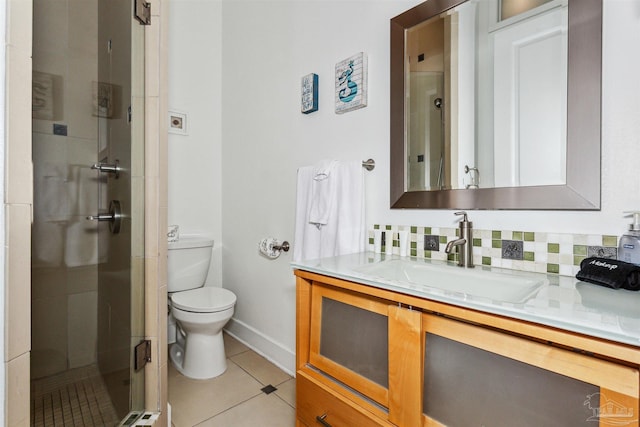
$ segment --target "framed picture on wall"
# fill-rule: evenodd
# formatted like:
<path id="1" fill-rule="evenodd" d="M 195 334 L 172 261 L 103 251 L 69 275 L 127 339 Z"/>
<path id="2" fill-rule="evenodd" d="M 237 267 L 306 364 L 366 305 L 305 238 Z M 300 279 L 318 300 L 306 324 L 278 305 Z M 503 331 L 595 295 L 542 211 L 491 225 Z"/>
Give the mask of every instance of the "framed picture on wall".
<path id="1" fill-rule="evenodd" d="M 107 83 L 94 81 L 92 84 L 92 92 L 93 108 L 92 115 L 96 117 L 107 118 L 114 118 L 115 99 L 117 87 L 114 85 Z"/>
<path id="2" fill-rule="evenodd" d="M 61 120 L 62 116 L 60 112 L 62 104 L 62 90 L 61 90 L 63 78 L 61 76 L 35 71 L 32 72 L 32 118 L 40 120 Z"/>
<path id="3" fill-rule="evenodd" d="M 311 73 L 302 77 L 301 86 L 301 113 L 308 114 L 314 112 L 318 110 L 318 74 Z"/>
<path id="4" fill-rule="evenodd" d="M 365 53 L 361 52 L 337 63 L 335 69 L 335 113 L 340 114 L 362 108 L 367 105 L 367 57 Z"/>

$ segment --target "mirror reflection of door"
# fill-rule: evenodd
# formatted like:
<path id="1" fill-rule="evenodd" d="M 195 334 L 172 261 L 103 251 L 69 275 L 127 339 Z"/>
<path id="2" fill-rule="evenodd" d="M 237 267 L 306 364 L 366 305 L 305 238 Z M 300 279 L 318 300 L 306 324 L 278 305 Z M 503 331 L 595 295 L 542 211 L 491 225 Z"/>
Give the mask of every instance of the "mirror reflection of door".
<path id="1" fill-rule="evenodd" d="M 411 114 L 408 118 L 409 145 L 408 150 L 408 159 L 410 166 L 408 170 L 408 190 L 419 190 L 425 188 L 441 189 L 445 188 L 444 175 L 444 102 L 443 98 L 444 72 L 417 71 L 411 73 L 409 80 L 410 92 Z"/>
<path id="2" fill-rule="evenodd" d="M 409 191 L 425 189 L 444 189 L 448 186 L 445 174 L 445 163 L 449 157 L 446 152 L 445 141 L 445 84 L 444 41 L 445 33 L 444 20 L 437 17 L 409 30 L 407 40 L 407 53 L 409 74 L 407 80 L 407 100 L 409 113 L 406 119 L 406 125 L 408 142 L 407 147 L 407 187 Z"/>
<path id="3" fill-rule="evenodd" d="M 566 121 L 567 63 L 567 5 L 542 14 L 530 16 L 498 28 L 491 34 L 494 50 L 494 186 L 499 187 L 542 185 L 563 185 L 566 179 Z"/>
<path id="4" fill-rule="evenodd" d="M 567 0 L 480 0 L 467 2 L 406 30 L 405 57 L 407 73 L 405 80 L 407 88 L 405 127 L 407 166 L 406 191 L 551 185 L 566 184 Z M 441 111 L 433 111 L 433 101 L 442 97 Z M 425 76 L 442 73 L 442 80 Z M 426 113 L 430 106 L 433 114 Z"/>

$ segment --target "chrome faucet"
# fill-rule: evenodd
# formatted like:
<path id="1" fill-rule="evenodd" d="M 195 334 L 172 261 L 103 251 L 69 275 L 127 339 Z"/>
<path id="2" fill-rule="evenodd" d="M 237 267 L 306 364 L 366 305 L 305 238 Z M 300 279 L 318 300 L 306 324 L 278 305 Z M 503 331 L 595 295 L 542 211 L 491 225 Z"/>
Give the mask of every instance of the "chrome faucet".
<path id="1" fill-rule="evenodd" d="M 458 265 L 463 267 L 470 268 L 474 267 L 473 260 L 473 237 L 472 229 L 473 223 L 468 220 L 466 211 L 459 211 L 454 214 L 463 217 L 459 224 L 459 238 L 448 242 L 445 248 L 445 252 L 449 255 L 454 247 L 458 247 Z"/>

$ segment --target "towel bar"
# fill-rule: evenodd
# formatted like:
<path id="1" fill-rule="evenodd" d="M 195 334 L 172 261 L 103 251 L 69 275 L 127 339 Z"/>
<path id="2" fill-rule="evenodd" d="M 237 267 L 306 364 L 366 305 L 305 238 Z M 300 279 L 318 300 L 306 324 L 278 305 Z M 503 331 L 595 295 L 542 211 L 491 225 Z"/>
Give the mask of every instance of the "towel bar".
<path id="1" fill-rule="evenodd" d="M 372 171 L 375 167 L 375 162 L 373 159 L 369 159 L 367 160 L 362 162 L 362 166 L 368 171 Z"/>

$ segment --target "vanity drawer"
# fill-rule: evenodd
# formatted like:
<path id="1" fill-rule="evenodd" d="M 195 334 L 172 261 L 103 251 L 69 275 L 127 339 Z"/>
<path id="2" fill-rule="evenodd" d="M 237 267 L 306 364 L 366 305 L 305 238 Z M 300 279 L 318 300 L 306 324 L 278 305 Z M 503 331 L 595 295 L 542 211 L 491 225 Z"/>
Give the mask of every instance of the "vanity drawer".
<path id="1" fill-rule="evenodd" d="M 296 415 L 299 421 L 310 427 L 330 426 L 335 427 L 369 427 L 392 426 L 391 424 L 379 419 L 351 402 L 337 395 L 308 377 L 302 371 L 298 371 L 296 381 Z M 327 414 L 322 423 L 316 418 Z"/>

